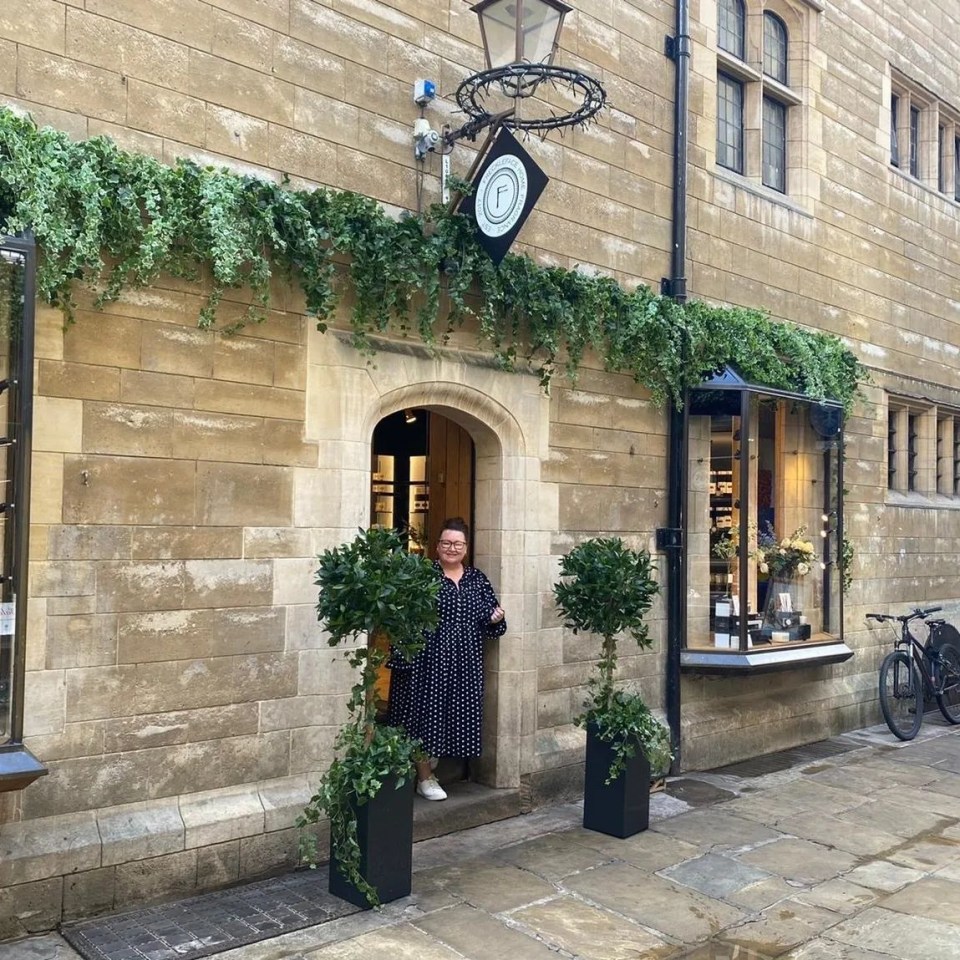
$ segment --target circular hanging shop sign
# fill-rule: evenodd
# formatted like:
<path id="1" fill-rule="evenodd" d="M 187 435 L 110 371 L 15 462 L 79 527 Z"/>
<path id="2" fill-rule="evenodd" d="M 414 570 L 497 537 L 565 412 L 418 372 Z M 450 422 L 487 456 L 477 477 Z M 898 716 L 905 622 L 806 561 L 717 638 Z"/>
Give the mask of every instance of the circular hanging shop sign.
<path id="1" fill-rule="evenodd" d="M 458 210 L 475 223 L 477 239 L 496 265 L 501 262 L 548 182 L 548 178 L 526 151 L 506 129 L 501 129 L 472 180 L 474 190 L 462 200 Z"/>
<path id="2" fill-rule="evenodd" d="M 515 155 L 501 155 L 490 164 L 479 181 L 476 191 L 476 221 L 480 230 L 489 237 L 501 237 L 513 228 L 524 212 L 528 190 L 528 177 L 522 161 Z"/>

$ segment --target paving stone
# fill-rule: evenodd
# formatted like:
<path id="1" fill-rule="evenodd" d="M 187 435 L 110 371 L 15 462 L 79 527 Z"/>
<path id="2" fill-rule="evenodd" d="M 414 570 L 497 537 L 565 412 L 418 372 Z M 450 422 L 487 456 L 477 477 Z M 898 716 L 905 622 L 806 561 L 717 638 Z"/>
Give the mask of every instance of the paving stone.
<path id="1" fill-rule="evenodd" d="M 508 861 L 550 882 L 555 882 L 586 869 L 608 862 L 611 858 L 608 854 L 573 842 L 567 833 L 551 834 L 505 848 L 498 854 L 498 858 Z"/>
<path id="2" fill-rule="evenodd" d="M 893 910 L 916 917 L 925 917 L 950 923 L 960 926 L 960 883 L 941 877 L 927 877 L 885 898 L 879 905 L 888 910 Z"/>
<path id="3" fill-rule="evenodd" d="M 463 905 L 433 914 L 429 917 L 415 922 L 415 926 L 471 960 L 501 960 L 506 957 L 522 957 L 531 960 L 556 960 L 556 955 L 547 945 L 485 913 L 469 906 Z"/>
<path id="4" fill-rule="evenodd" d="M 941 793 L 951 796 L 960 797 L 960 774 L 954 773 L 945 773 L 936 780 L 926 785 L 927 790 L 937 793 Z"/>
<path id="5" fill-rule="evenodd" d="M 707 939 L 726 927 L 745 919 L 744 914 L 732 906 L 716 901 L 657 877 L 651 877 L 630 864 L 610 864 L 572 877 L 565 884 L 566 888 L 596 904 L 619 913 L 678 940 L 691 944 Z"/>
<path id="6" fill-rule="evenodd" d="M 809 905 L 794 899 L 783 901 L 763 911 L 759 919 L 750 921 L 724 932 L 720 939 L 728 941 L 732 944 L 748 948 L 772 957 L 776 957 L 805 942 L 835 924 L 839 915 L 829 910 Z"/>
<path id="7" fill-rule="evenodd" d="M 543 903 L 529 906 L 511 914 L 511 920 L 535 930 L 552 947 L 566 951 L 584 960 L 634 960 L 639 957 L 655 959 L 676 955 L 678 948 L 659 939 L 643 927 L 615 914 L 572 897 L 563 896 Z"/>
<path id="8" fill-rule="evenodd" d="M 872 822 L 868 817 L 859 823 L 812 812 L 778 821 L 777 827 L 786 833 L 854 854 L 874 856 L 899 846 L 903 838 L 866 825 Z"/>
<path id="9" fill-rule="evenodd" d="M 829 939 L 817 939 L 796 949 L 785 956 L 782 960 L 890 960 L 891 954 L 858 949 Z"/>
<path id="10" fill-rule="evenodd" d="M 875 860 L 856 867 L 844 875 L 847 880 L 867 888 L 887 892 L 894 892 L 924 876 L 923 872 L 909 867 L 883 860 Z"/>
<path id="11" fill-rule="evenodd" d="M 723 941 L 709 941 L 691 952 L 683 954 L 682 960 L 770 960 L 769 955 L 759 953 L 748 947 Z"/>
<path id="12" fill-rule="evenodd" d="M 868 800 L 861 806 L 837 815 L 839 820 L 849 823 L 857 823 L 904 838 L 911 838 L 925 832 L 942 828 L 944 821 L 943 815 L 935 810 L 927 810 L 906 804 L 889 795 L 885 798 Z"/>
<path id="13" fill-rule="evenodd" d="M 744 862 L 784 877 L 789 880 L 796 880 L 802 883 L 811 884 L 837 876 L 850 870 L 858 860 L 850 854 L 829 849 L 825 846 L 800 839 L 783 839 L 737 856 Z"/>
<path id="14" fill-rule="evenodd" d="M 762 797 L 742 796 L 736 800 L 723 804 L 722 808 L 771 826 L 784 818 L 808 812 L 830 815 L 855 807 L 863 802 L 863 797 L 854 791 L 841 789 L 804 780 L 799 780 L 763 792 Z"/>
<path id="15" fill-rule="evenodd" d="M 726 897 L 727 902 L 751 912 L 759 912 L 777 902 L 795 895 L 805 887 L 797 882 L 789 883 L 780 877 L 770 875 L 769 879 L 754 883 L 733 892 Z"/>
<path id="16" fill-rule="evenodd" d="M 417 888 L 427 890 L 438 889 L 451 893 L 461 900 L 492 913 L 516 908 L 555 894 L 555 888 L 534 875 L 511 864 L 506 865 L 483 860 L 477 860 L 463 864 L 444 867 L 417 876 Z"/>
<path id="17" fill-rule="evenodd" d="M 932 836 L 927 838 L 911 842 L 886 856 L 887 860 L 926 872 L 934 872 L 960 859 L 960 842 Z"/>
<path id="18" fill-rule="evenodd" d="M 809 780 L 860 793 L 862 797 L 867 797 L 890 787 L 890 776 L 884 772 L 871 768 L 862 763 L 855 763 L 851 762 L 820 771 L 809 776 Z"/>
<path id="19" fill-rule="evenodd" d="M 591 850 L 599 852 L 607 858 L 624 860 L 642 870 L 652 873 L 696 856 L 700 852 L 696 846 L 648 830 L 629 838 L 623 839 L 612 837 L 592 831 L 582 829 L 570 832 L 571 839 Z"/>
<path id="20" fill-rule="evenodd" d="M 861 950 L 873 950 L 885 957 L 891 956 L 891 945 L 895 947 L 897 960 L 956 960 L 960 938 L 960 926 L 923 917 L 912 917 L 893 911 L 876 908 L 870 908 L 854 917 L 847 919 L 830 930 L 829 938 Z"/>
<path id="21" fill-rule="evenodd" d="M 808 890 L 796 894 L 795 899 L 801 902 L 824 908 L 843 915 L 851 915 L 875 903 L 881 894 L 839 877 L 814 886 Z"/>
<path id="22" fill-rule="evenodd" d="M 751 819 L 740 817 L 726 807 L 718 807 L 694 811 L 656 825 L 651 831 L 669 835 L 714 851 L 739 850 L 781 838 L 783 833 L 764 826 Z"/>
<path id="23" fill-rule="evenodd" d="M 665 878 L 696 890 L 710 897 L 724 899 L 750 885 L 770 877 L 768 872 L 751 867 L 734 859 L 714 854 L 708 854 L 665 869 L 661 873 Z"/>
<path id="24" fill-rule="evenodd" d="M 76 953 L 70 945 L 57 934 L 48 934 L 43 936 L 6 943 L 0 943 L 0 960 L 79 960 L 80 955 Z"/>
<path id="25" fill-rule="evenodd" d="M 453 950 L 439 943 L 427 934 L 408 924 L 404 924 L 365 934 L 347 941 L 334 943 L 312 952 L 308 955 L 315 960 L 369 960 L 374 957 L 388 957 L 392 960 L 457 960 L 461 956 Z"/>
<path id="26" fill-rule="evenodd" d="M 894 788 L 883 792 L 876 797 L 877 802 L 885 801 L 904 806 L 911 810 L 939 815 L 941 818 L 960 819 L 960 797 L 955 797 L 947 794 L 934 792 L 913 786 Z"/>

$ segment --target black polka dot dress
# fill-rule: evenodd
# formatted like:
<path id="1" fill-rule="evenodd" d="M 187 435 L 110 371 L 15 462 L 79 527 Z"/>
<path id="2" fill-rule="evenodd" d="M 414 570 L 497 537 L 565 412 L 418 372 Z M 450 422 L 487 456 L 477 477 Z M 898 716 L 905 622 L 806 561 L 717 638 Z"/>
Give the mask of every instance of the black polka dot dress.
<path id="1" fill-rule="evenodd" d="M 441 578 L 438 627 L 427 638 L 426 646 L 409 665 L 395 658 L 392 662 L 388 723 L 403 726 L 411 737 L 418 739 L 428 755 L 436 757 L 477 757 L 481 755 L 484 641 L 501 636 L 507 628 L 505 618 L 495 625 L 488 621 L 499 602 L 487 577 L 476 568 L 466 567 L 458 584 L 445 576 L 438 561 L 433 565 Z"/>

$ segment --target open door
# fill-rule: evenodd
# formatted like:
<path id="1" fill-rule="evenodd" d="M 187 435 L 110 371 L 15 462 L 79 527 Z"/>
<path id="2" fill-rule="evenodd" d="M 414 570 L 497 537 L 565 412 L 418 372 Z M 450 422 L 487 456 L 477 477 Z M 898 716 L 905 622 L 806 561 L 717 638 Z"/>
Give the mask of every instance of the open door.
<path id="1" fill-rule="evenodd" d="M 472 527 L 474 496 L 474 445 L 469 433 L 453 421 L 438 413 L 419 408 L 409 408 L 384 418 L 374 429 L 371 456 L 371 525 L 393 528 L 407 534 L 409 549 L 433 559 L 442 521 L 453 516 L 463 517 Z M 376 690 L 379 714 L 386 714 L 389 692 L 389 668 L 381 670 Z M 472 563 L 472 542 L 465 563 Z"/>

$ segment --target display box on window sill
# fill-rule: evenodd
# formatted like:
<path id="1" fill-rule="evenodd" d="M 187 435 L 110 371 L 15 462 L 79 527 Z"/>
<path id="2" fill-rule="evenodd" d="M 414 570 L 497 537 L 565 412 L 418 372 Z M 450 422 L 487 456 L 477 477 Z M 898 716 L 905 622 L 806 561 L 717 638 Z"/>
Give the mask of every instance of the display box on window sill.
<path id="1" fill-rule="evenodd" d="M 718 648 L 730 648 L 735 649 L 739 648 L 739 639 L 741 618 L 737 616 L 719 617 L 715 619 L 714 646 Z M 752 635 L 762 627 L 762 620 L 758 614 L 749 614 L 746 621 L 748 633 Z"/>
<path id="2" fill-rule="evenodd" d="M 768 643 L 789 643 L 809 640 L 811 636 L 811 628 L 809 624 L 798 624 L 783 627 L 767 625 L 762 627 L 757 633 L 757 641 Z"/>

